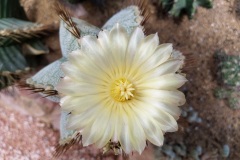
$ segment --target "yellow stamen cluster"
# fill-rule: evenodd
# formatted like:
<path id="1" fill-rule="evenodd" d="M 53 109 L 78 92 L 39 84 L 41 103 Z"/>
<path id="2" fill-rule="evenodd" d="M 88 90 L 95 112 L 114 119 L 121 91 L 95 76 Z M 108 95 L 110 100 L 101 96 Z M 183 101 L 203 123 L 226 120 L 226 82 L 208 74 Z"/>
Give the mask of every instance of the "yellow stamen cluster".
<path id="1" fill-rule="evenodd" d="M 133 97 L 134 97 L 133 93 L 135 89 L 133 88 L 133 84 L 130 82 L 125 78 L 122 78 L 115 80 L 111 86 L 111 91 L 110 89 L 111 95 L 116 101 L 120 102 L 124 102 L 131 99 Z"/>

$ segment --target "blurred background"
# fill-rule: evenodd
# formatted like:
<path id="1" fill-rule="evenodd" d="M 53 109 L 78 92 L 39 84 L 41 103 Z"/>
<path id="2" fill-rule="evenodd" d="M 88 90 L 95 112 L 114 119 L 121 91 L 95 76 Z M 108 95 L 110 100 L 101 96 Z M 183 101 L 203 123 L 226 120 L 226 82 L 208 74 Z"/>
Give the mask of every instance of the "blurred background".
<path id="1" fill-rule="evenodd" d="M 187 103 L 182 107 L 182 115 L 178 121 L 179 129 L 176 133 L 166 133 L 164 147 L 148 146 L 141 156 L 134 153 L 130 159 L 143 160 L 230 160 L 240 160 L 240 154 L 240 25 L 240 0 L 148 0 L 144 7 L 150 13 L 144 24 L 146 34 L 158 33 L 161 43 L 172 43 L 174 48 L 189 56 L 184 71 L 187 76 L 188 82 L 181 89 L 186 95 Z M 58 104 L 50 101 L 19 86 L 7 87 L 32 75 L 48 64 L 60 58 L 61 54 L 59 39 L 59 18 L 54 9 L 55 0 L 0 0 L 0 86 L 1 90 L 0 97 L 0 159 L 7 160 L 46 160 L 51 159 L 59 139 L 59 126 L 60 108 Z M 111 16 L 132 2 L 120 0 L 58 0 L 63 4 L 73 17 L 79 18 L 101 28 Z M 56 159 L 63 160 L 96 159 L 122 159 L 111 152 L 104 155 L 93 146 L 83 148 L 75 145 L 65 153 Z"/>

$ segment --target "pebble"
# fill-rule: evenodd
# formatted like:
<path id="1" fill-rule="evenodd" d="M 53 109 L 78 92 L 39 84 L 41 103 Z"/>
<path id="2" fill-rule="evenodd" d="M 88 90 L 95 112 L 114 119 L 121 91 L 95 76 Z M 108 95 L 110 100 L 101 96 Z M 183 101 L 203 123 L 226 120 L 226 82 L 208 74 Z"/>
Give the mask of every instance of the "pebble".
<path id="1" fill-rule="evenodd" d="M 227 158 L 228 157 L 230 153 L 230 149 L 229 145 L 225 144 L 224 146 L 223 144 L 223 147 L 221 151 L 221 153 L 222 157 Z"/>

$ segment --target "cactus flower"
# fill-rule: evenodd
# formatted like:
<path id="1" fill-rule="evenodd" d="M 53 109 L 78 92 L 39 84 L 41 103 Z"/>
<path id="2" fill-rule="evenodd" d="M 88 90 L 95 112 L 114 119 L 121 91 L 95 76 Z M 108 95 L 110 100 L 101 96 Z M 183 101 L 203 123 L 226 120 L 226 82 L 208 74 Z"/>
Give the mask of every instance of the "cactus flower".
<path id="1" fill-rule="evenodd" d="M 114 142 L 119 143 L 124 152 L 128 154 L 134 151 L 141 153 L 146 146 L 146 141 L 150 141 L 153 145 L 162 146 L 165 132 L 172 132 L 178 130 L 177 120 L 181 111 L 178 107 L 185 103 L 185 97 L 183 93 L 177 90 L 186 82 L 186 78 L 178 71 L 183 64 L 183 60 L 173 56 L 173 49 L 171 44 L 159 44 L 159 39 L 157 34 L 145 36 L 141 27 L 137 27 L 129 34 L 121 25 L 117 24 L 109 31 L 105 30 L 99 32 L 98 37 L 90 36 L 85 36 L 80 39 L 81 48 L 69 54 L 68 61 L 61 66 L 65 76 L 56 87 L 62 96 L 60 103 L 62 110 L 71 112 L 68 125 L 68 128 L 78 131 L 82 136 L 82 142 L 85 147 L 94 143 L 97 147 L 102 148 L 110 142 Z"/>

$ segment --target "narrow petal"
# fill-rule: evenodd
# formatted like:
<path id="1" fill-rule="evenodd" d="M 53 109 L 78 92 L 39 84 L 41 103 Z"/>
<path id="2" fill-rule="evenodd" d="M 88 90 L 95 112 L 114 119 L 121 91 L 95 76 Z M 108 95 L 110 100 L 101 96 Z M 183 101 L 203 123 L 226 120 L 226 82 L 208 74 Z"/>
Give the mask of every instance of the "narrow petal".
<path id="1" fill-rule="evenodd" d="M 105 57 L 106 51 L 105 53 L 101 46 L 97 38 L 92 36 L 83 36 L 85 37 L 81 38 L 81 48 L 82 52 L 92 60 L 98 67 L 104 71 L 105 70 L 109 67 L 108 65 L 108 61 L 106 59 L 106 55 Z"/>
<path id="2" fill-rule="evenodd" d="M 158 122 L 161 126 L 162 131 L 169 130 L 169 128 L 172 130 L 176 131 L 178 128 L 176 121 L 171 115 L 164 111 L 160 110 L 156 108 L 150 104 L 145 103 L 141 101 L 137 101 L 136 99 L 136 103 L 139 109 L 143 110 L 142 111 L 147 113 Z"/>
<path id="3" fill-rule="evenodd" d="M 136 72 L 139 74 L 136 74 L 132 77 L 137 77 L 141 76 L 150 71 L 155 69 L 157 67 L 165 62 L 170 59 L 172 52 L 172 44 L 162 44 L 160 45 L 159 45 L 153 54 L 147 59 L 146 60 L 143 64 L 139 66 L 138 70 L 142 71 L 140 72 Z"/>
<path id="4" fill-rule="evenodd" d="M 113 106 L 112 110 L 112 114 L 115 115 L 111 118 L 111 122 L 112 120 L 113 124 L 116 124 L 112 127 L 114 127 L 114 131 L 113 136 L 111 139 L 113 142 L 117 142 L 120 141 L 120 138 L 122 130 L 122 126 L 126 124 L 123 123 L 125 123 L 123 119 L 123 115 L 122 110 L 115 101 L 114 103 L 113 101 L 112 108 Z"/>
<path id="5" fill-rule="evenodd" d="M 150 79 L 144 83 L 136 83 L 136 84 L 140 90 L 143 89 L 153 89 L 170 90 L 177 89 L 183 85 L 187 80 L 184 76 L 180 75 L 181 74 L 169 73 L 171 74 L 166 74 L 156 78 Z"/>
<path id="6" fill-rule="evenodd" d="M 129 126 L 129 122 L 128 118 L 124 113 L 122 116 L 123 125 L 120 127 L 122 127 L 121 129 L 121 133 L 119 141 L 121 145 L 122 148 L 126 154 L 130 154 L 133 149 L 133 147 L 131 143 L 131 127 Z"/>
<path id="7" fill-rule="evenodd" d="M 153 63 L 157 66 L 161 64 L 169 59 L 173 50 L 172 44 L 168 43 L 163 44 L 159 45 L 155 51 L 155 52 L 151 58 L 152 58 L 153 60 L 154 58 L 156 63 Z"/>
<path id="8" fill-rule="evenodd" d="M 136 116 L 136 115 L 132 109 L 133 108 L 129 105 L 127 106 L 123 106 L 126 113 L 128 115 L 129 125 L 131 128 L 131 142 L 134 149 L 135 150 L 139 152 L 140 155 L 144 149 L 146 145 L 146 137 L 143 129 L 140 123 L 139 124 L 139 120 Z"/>
<path id="9" fill-rule="evenodd" d="M 103 70 L 102 68 L 98 66 L 100 60 L 96 59 L 98 58 L 96 56 L 95 59 L 92 58 L 86 54 L 81 50 L 76 50 L 78 51 L 74 51 L 69 54 L 69 60 L 73 66 L 77 67 L 79 70 L 79 72 L 84 72 L 82 73 L 87 74 L 93 76 L 99 75 L 101 78 L 106 80 L 107 79 L 111 78 L 110 73 L 106 70 L 108 69 Z"/>
<path id="10" fill-rule="evenodd" d="M 113 133 L 113 129 L 109 130 L 108 126 L 108 123 L 110 119 L 111 107 L 107 106 L 106 106 L 102 108 L 102 109 L 95 118 L 92 125 L 90 124 L 85 128 L 84 129 L 82 133 L 83 137 L 83 145 L 87 146 L 88 145 L 95 143 L 98 141 L 98 146 L 102 146 L 106 145 L 109 140 L 110 140 L 111 136 Z M 104 143 L 103 144 L 99 143 L 99 140 L 102 139 L 100 142 Z M 105 132 L 108 132 L 106 136 L 105 137 Z M 106 130 L 107 128 L 108 130 Z"/>
<path id="11" fill-rule="evenodd" d="M 163 138 L 163 134 L 161 130 L 161 129 L 158 124 L 149 114 L 145 112 L 140 110 L 137 106 L 133 105 L 132 104 L 132 108 L 136 114 L 136 115 L 144 130 L 146 137 L 149 141 L 155 145 L 160 146 L 164 145 L 163 144 L 164 136 Z M 149 117 L 145 119 L 143 117 Z"/>
<path id="12" fill-rule="evenodd" d="M 78 83 L 78 82 L 74 80 L 69 78 L 70 77 L 64 77 L 64 80 L 59 83 L 57 87 L 58 91 L 60 91 L 62 94 L 76 96 L 81 96 L 90 95 L 99 94 L 105 92 L 105 87 L 100 86 L 102 85 L 97 85 L 86 83 Z"/>
<path id="13" fill-rule="evenodd" d="M 121 26 L 117 23 L 110 32 L 110 36 L 111 46 L 112 56 L 116 67 L 116 73 L 120 75 L 124 75 L 122 74 L 124 73 L 126 68 L 124 64 L 125 62 L 126 52 L 128 41 L 128 35 L 124 27 Z"/>
<path id="14" fill-rule="evenodd" d="M 69 117 L 69 121 L 68 128 L 71 129 L 76 129 L 80 130 L 82 129 L 93 122 L 95 118 L 98 114 L 98 113 L 102 107 L 101 105 L 96 105 L 92 106 L 89 106 L 91 107 L 87 110 L 79 114 L 80 113 L 70 112 L 72 113 L 70 119 Z"/>
<path id="15" fill-rule="evenodd" d="M 140 44 L 137 50 L 132 63 L 131 68 L 129 71 L 129 75 L 134 76 L 134 75 L 139 68 L 144 62 L 148 60 L 150 56 L 154 53 L 157 47 L 159 42 L 157 34 L 153 34 L 144 38 Z"/>
<path id="16" fill-rule="evenodd" d="M 142 90 L 140 94 L 139 92 L 139 96 L 142 97 L 158 98 L 159 100 L 159 101 L 169 104 L 180 106 L 184 104 L 185 104 L 186 100 L 185 99 L 185 95 L 181 92 L 177 90 L 170 91 L 164 90 L 157 90 L 149 89 L 147 90 Z"/>
<path id="17" fill-rule="evenodd" d="M 165 62 L 159 66 L 152 70 L 147 72 L 147 69 L 142 70 L 137 74 L 141 73 L 141 76 L 136 76 L 135 75 L 134 80 L 139 80 L 138 83 L 141 83 L 145 81 L 149 81 L 147 80 L 150 79 L 161 76 L 165 74 L 168 74 L 177 72 L 182 64 L 183 64 L 183 61 L 179 60 L 169 60 Z"/>
<path id="18" fill-rule="evenodd" d="M 65 98 L 61 100 L 61 105 L 63 110 L 71 112 L 80 113 L 84 112 L 90 108 L 95 106 L 99 104 L 105 98 L 99 98 L 102 96 L 96 95 L 90 95 L 86 96 L 81 96 L 83 97 L 76 96 L 72 97 L 68 96 Z"/>
<path id="19" fill-rule="evenodd" d="M 173 116 L 176 120 L 178 119 L 181 114 L 181 109 L 176 105 L 163 103 L 162 101 L 157 98 L 151 98 L 147 97 L 145 98 L 146 97 L 140 99 L 140 100 L 147 104 L 149 104 L 154 107 L 158 109 L 159 110 L 165 111 L 166 112 Z"/>
<path id="20" fill-rule="evenodd" d="M 107 107 L 105 113 L 107 115 L 101 115 L 100 114 L 101 118 L 96 120 L 95 125 L 100 127 L 99 131 L 97 131 L 98 135 L 99 135 L 99 139 L 97 140 L 96 145 L 100 148 L 105 146 L 110 140 L 113 136 L 114 132 L 114 127 L 117 125 L 113 122 L 116 122 L 115 117 L 116 119 L 116 117 L 113 111 L 114 109 L 111 104 L 112 104 L 111 101 L 109 101 L 105 103 L 106 107 Z M 103 121 L 106 121 L 106 120 L 108 121 L 103 123 Z M 101 135 L 103 136 L 100 136 Z"/>
<path id="21" fill-rule="evenodd" d="M 87 73 L 82 72 L 80 68 L 76 66 L 75 66 L 69 62 L 66 62 L 62 64 L 62 69 L 66 76 L 79 82 L 82 82 L 89 83 L 102 85 L 102 84 L 107 81 L 101 77 L 103 76 L 100 76 L 100 73 L 95 72 L 97 73 L 95 75 L 91 75 Z"/>
<path id="22" fill-rule="evenodd" d="M 126 55 L 127 53 L 126 57 L 127 56 L 126 61 L 127 69 L 129 70 L 125 71 L 128 73 L 132 65 L 131 65 L 136 53 L 141 42 L 144 38 L 144 34 L 141 28 L 140 27 L 136 27 L 135 29 L 130 36 L 129 42 L 127 48 Z"/>
<path id="23" fill-rule="evenodd" d="M 139 47 L 138 48 L 137 52 L 135 58 L 136 56 L 136 61 L 137 59 L 140 63 L 141 62 L 148 59 L 152 54 L 154 54 L 155 51 L 158 46 L 159 42 L 159 39 L 157 34 L 152 34 L 148 36 L 143 39 Z"/>

